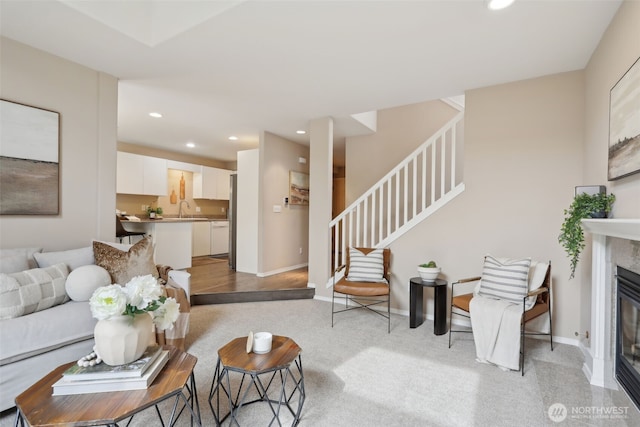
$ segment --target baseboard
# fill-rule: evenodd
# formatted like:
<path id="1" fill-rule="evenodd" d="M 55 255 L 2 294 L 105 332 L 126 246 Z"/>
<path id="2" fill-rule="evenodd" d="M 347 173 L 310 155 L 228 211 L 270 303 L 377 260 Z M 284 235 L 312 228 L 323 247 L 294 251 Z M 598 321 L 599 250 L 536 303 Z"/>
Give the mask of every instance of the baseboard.
<path id="1" fill-rule="evenodd" d="M 295 270 L 306 267 L 308 267 L 308 263 L 302 263 L 304 264 L 300 264 L 279 269 L 266 272 L 258 273 L 255 275 L 258 277 L 266 277 Z"/>

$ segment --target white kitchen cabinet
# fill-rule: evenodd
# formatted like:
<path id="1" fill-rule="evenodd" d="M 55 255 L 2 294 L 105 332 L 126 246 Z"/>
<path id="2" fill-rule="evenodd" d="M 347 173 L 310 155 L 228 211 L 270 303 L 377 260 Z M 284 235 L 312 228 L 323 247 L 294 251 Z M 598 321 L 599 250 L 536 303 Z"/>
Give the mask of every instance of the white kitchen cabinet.
<path id="1" fill-rule="evenodd" d="M 123 152 L 117 152 L 117 193 L 126 194 L 143 194 L 143 182 L 144 178 L 143 169 L 144 168 L 142 156 Z"/>
<path id="2" fill-rule="evenodd" d="M 166 159 L 152 157 L 123 152 L 117 152 L 117 193 L 122 194 L 132 194 L 147 195 L 166 196 L 168 185 L 167 163 Z"/>
<path id="3" fill-rule="evenodd" d="M 224 169 L 217 169 L 216 173 L 217 185 L 217 199 L 222 200 L 229 200 L 230 196 L 230 176 L 232 171 Z"/>
<path id="4" fill-rule="evenodd" d="M 229 221 L 211 221 L 211 239 L 210 237 L 211 244 L 211 255 L 217 255 L 224 254 L 229 252 Z"/>
<path id="5" fill-rule="evenodd" d="M 229 179 L 231 171 L 223 169 L 202 166 L 200 171 L 193 174 L 193 199 L 204 199 L 229 200 Z"/>
<path id="6" fill-rule="evenodd" d="M 193 198 L 206 199 L 217 199 L 217 176 L 216 169 L 210 167 L 202 166 L 200 172 L 193 173 Z"/>
<path id="7" fill-rule="evenodd" d="M 207 221 L 203 221 L 199 222 L 192 222 L 192 256 L 207 256 L 211 254 L 211 237 L 210 226 L 211 222 Z"/>
<path id="8" fill-rule="evenodd" d="M 143 156 L 144 169 L 143 167 L 144 175 L 143 183 L 144 185 L 144 194 L 163 196 L 167 196 L 168 190 L 168 175 L 166 159 Z"/>

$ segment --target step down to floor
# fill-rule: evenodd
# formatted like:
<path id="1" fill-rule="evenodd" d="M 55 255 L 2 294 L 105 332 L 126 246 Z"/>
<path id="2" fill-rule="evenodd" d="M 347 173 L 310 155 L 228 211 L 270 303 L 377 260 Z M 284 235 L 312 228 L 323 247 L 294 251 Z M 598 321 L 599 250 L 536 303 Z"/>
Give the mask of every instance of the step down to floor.
<path id="1" fill-rule="evenodd" d="M 284 300 L 307 299 L 313 299 L 315 294 L 315 288 L 299 288 L 297 289 L 271 290 L 265 291 L 257 291 L 235 292 L 222 293 L 202 294 L 191 295 L 191 305 L 203 305 L 214 304 L 235 303 L 248 302 L 269 301 Z"/>

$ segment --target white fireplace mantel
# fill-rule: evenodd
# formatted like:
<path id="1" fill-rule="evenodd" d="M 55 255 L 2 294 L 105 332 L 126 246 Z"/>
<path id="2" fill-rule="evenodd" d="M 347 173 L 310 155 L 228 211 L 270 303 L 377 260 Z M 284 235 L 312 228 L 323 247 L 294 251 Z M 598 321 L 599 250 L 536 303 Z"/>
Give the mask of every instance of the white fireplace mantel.
<path id="1" fill-rule="evenodd" d="M 600 235 L 625 239 L 640 241 L 640 219 L 584 219 L 582 222 L 584 230 L 595 235 Z"/>
<path id="2" fill-rule="evenodd" d="M 612 324 L 613 318 L 613 292 L 611 256 L 607 248 L 607 237 L 612 237 L 631 240 L 640 241 L 640 219 L 587 219 L 582 221 L 584 230 L 592 234 L 592 290 L 591 313 L 591 340 L 589 352 L 591 360 L 586 360 L 584 365 L 583 370 L 592 385 L 613 389 L 618 388 L 615 378 L 612 345 L 615 341 L 611 335 L 615 329 Z"/>

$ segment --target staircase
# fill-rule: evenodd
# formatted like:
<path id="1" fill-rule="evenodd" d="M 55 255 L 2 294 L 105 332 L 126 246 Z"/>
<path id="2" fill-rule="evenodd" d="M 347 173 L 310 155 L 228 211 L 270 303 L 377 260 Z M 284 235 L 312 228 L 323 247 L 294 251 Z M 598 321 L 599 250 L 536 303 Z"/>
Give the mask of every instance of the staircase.
<path id="1" fill-rule="evenodd" d="M 462 144 L 464 136 L 464 112 L 460 112 L 360 197 L 349 206 L 329 224 L 332 238 L 332 265 L 336 266 L 345 265 L 347 247 L 385 247 L 441 208 L 465 190 L 462 180 Z"/>

